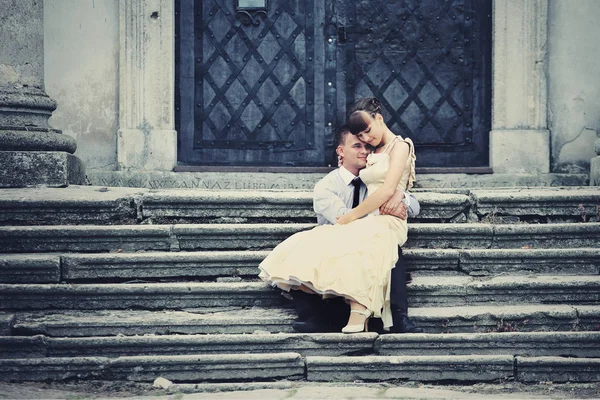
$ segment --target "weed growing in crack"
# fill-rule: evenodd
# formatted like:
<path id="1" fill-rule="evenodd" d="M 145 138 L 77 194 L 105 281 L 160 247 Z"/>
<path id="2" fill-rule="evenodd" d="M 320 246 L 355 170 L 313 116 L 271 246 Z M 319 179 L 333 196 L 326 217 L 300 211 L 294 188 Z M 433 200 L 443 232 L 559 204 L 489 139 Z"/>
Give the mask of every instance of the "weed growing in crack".
<path id="1" fill-rule="evenodd" d="M 451 331 L 449 328 L 449 321 L 448 319 L 444 319 L 441 325 L 442 329 L 441 333 L 451 333 Z"/>
<path id="2" fill-rule="evenodd" d="M 578 210 L 581 218 L 582 223 L 583 222 L 587 222 L 588 220 L 587 213 L 583 204 L 579 204 L 577 207 Z"/>
<path id="3" fill-rule="evenodd" d="M 519 332 L 518 326 L 518 322 L 510 322 L 503 320 L 505 319 L 500 319 L 496 324 L 495 328 L 487 328 L 479 329 L 479 326 L 476 324 L 474 324 L 473 328 L 475 332 L 480 333 L 504 332 Z M 529 321 L 525 320 L 521 322 L 522 327 L 524 325 Z"/>

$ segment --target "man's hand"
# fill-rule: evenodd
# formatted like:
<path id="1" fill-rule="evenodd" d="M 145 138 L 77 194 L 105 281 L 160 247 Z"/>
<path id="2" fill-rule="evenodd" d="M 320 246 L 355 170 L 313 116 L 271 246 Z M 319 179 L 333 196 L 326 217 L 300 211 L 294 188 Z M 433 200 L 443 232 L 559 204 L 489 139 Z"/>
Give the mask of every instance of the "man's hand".
<path id="1" fill-rule="evenodd" d="M 404 193 L 397 189 L 390 199 L 380 207 L 380 214 L 385 215 L 390 215 L 395 216 L 403 220 L 407 218 L 407 208 L 403 201 Z"/>
<path id="2" fill-rule="evenodd" d="M 357 219 L 352 211 L 349 212 L 341 216 L 337 217 L 337 224 L 341 224 L 343 225 L 352 222 Z"/>

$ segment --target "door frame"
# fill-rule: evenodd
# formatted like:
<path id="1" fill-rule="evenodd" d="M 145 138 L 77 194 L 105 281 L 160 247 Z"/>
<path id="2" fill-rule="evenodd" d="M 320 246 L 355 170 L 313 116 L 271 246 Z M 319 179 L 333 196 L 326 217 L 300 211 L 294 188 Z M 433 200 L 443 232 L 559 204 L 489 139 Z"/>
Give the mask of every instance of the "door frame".
<path id="1" fill-rule="evenodd" d="M 495 173 L 549 173 L 550 155 L 550 141 L 546 115 L 547 101 L 546 77 L 547 47 L 547 16 L 548 0 L 521 0 L 517 2 L 498 1 L 494 0 L 492 13 L 493 25 L 492 54 L 492 126 L 490 134 L 490 166 Z M 119 136 L 123 130 L 131 129 L 144 135 L 145 151 L 161 157 L 161 162 L 154 165 L 140 166 L 136 159 L 140 145 L 138 136 L 128 134 L 118 138 L 117 155 L 120 169 L 147 169 L 169 171 L 178 165 L 176 154 L 177 148 L 176 141 L 165 140 L 165 132 L 175 131 L 175 121 L 172 117 L 176 109 L 174 89 L 175 53 L 167 51 L 176 43 L 174 18 L 175 0 L 131 0 L 120 3 L 120 50 L 119 119 L 120 123 Z M 145 83 L 157 86 L 156 91 L 165 94 L 160 97 L 160 107 L 142 107 L 158 100 L 139 88 Z M 140 122 L 152 117 L 166 122 L 161 126 L 140 126 Z M 331 128 L 324 114 L 315 119 L 315 123 L 327 130 Z M 334 87 L 327 86 L 327 68 L 322 81 L 326 100 Z M 533 163 L 526 160 L 532 156 L 531 147 L 522 146 L 523 139 L 536 148 L 536 158 Z M 161 20 L 160 27 L 152 16 L 158 9 Z M 137 50 L 143 52 L 134 58 L 127 52 Z M 332 27 L 326 23 L 325 32 L 330 35 Z M 331 1 L 320 2 L 325 7 L 331 7 Z M 157 67 L 163 79 L 155 79 Z"/>

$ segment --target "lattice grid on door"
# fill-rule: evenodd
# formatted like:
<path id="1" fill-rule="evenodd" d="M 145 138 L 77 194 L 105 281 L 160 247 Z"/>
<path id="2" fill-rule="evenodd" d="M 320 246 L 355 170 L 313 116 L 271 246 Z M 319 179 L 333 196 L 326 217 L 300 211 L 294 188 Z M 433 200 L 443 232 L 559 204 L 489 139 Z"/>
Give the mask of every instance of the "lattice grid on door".
<path id="1" fill-rule="evenodd" d="M 473 11 L 470 0 L 442 0 L 434 1 L 408 0 L 373 1 L 363 0 L 355 3 L 355 7 L 348 16 L 357 27 L 355 31 L 364 33 L 362 38 L 350 34 L 348 39 L 356 42 L 354 46 L 349 46 L 348 51 L 354 51 L 354 61 L 347 85 L 350 99 L 375 96 L 382 100 L 388 125 L 393 131 L 412 138 L 418 145 L 457 145 L 471 142 L 473 133 L 473 73 L 474 61 L 472 47 L 473 37 L 476 33 L 473 28 Z"/>
<path id="2" fill-rule="evenodd" d="M 236 17 L 235 2 L 222 0 L 203 0 L 201 7 L 202 22 L 196 24 L 199 38 L 196 43 L 197 61 L 200 65 L 196 72 L 197 94 L 196 126 L 194 140 L 195 147 L 203 148 L 250 149 L 264 149 L 274 151 L 292 151 L 314 147 L 314 71 L 312 67 L 314 49 L 310 8 L 310 2 L 270 1 L 267 18 L 255 20 L 259 23 L 246 25 Z"/>

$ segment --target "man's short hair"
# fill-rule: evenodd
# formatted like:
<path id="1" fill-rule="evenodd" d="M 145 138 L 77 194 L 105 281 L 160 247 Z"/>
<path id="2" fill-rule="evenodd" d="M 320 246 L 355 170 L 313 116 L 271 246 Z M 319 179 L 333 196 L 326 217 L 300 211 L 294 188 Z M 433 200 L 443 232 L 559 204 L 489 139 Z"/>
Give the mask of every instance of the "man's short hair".
<path id="1" fill-rule="evenodd" d="M 337 145 L 342 147 L 345 143 L 346 136 L 351 133 L 348 127 L 349 126 L 343 125 L 339 131 L 336 136 Z"/>

